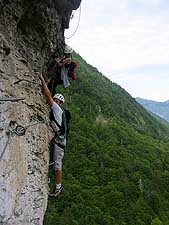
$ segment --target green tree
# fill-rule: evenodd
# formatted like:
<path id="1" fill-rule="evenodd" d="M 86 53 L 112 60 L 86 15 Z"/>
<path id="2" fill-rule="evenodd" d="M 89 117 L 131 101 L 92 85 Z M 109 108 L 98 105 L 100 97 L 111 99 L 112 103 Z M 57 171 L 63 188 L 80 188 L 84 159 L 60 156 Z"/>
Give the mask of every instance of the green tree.
<path id="1" fill-rule="evenodd" d="M 160 218 L 156 218 L 152 220 L 154 221 L 151 222 L 151 225 L 163 225 L 163 223 L 161 222 L 162 221 L 158 219 Z"/>

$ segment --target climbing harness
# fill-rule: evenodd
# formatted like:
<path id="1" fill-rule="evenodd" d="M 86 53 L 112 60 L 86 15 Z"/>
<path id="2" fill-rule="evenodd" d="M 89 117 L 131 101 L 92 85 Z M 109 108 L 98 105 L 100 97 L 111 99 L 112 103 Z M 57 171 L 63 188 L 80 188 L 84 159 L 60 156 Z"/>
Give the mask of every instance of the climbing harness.
<path id="1" fill-rule="evenodd" d="M 11 101 L 15 102 L 16 101 L 24 100 L 26 98 L 20 97 L 0 97 L 0 101 Z"/>
<path id="2" fill-rule="evenodd" d="M 76 28 L 72 34 L 68 37 L 65 36 L 66 39 L 69 39 L 73 37 L 76 33 L 78 29 L 80 24 L 81 12 L 81 4 L 79 8 L 79 13 L 78 22 Z M 75 18 L 74 17 L 75 11 L 74 14 L 71 15 L 71 19 Z"/>
<path id="3" fill-rule="evenodd" d="M 29 127 L 34 126 L 38 124 L 44 123 L 48 124 L 48 122 L 47 118 L 45 119 L 40 116 L 36 117 L 38 118 L 33 118 L 33 120 L 36 121 L 31 124 L 24 126 L 20 125 L 15 121 L 10 121 L 9 125 L 8 126 L 8 130 L 6 132 L 6 136 L 7 134 L 8 138 L 6 142 L 3 150 L 1 154 L 0 155 L 0 160 L 1 160 L 9 143 L 10 137 L 14 134 L 18 136 L 22 136 L 25 135 L 26 131 Z M 4 136 L 3 135 L 0 139 L 0 141 L 1 141 Z"/>

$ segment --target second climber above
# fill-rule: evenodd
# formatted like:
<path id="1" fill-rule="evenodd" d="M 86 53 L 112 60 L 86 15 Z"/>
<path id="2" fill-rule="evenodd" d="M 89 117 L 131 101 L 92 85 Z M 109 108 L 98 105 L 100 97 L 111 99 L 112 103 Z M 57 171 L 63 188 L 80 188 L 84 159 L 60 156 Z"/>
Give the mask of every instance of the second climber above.
<path id="1" fill-rule="evenodd" d="M 52 63 L 50 64 L 48 69 L 47 76 L 49 80 L 48 87 L 53 97 L 56 92 L 56 86 L 62 84 L 66 88 L 70 85 L 69 78 L 70 77 L 73 79 L 71 80 L 76 80 L 76 76 L 74 71 L 77 66 L 77 63 L 73 61 L 72 60 L 72 56 L 73 50 L 70 46 L 66 45 L 64 51 L 64 57 L 62 58 L 58 58 L 52 61 Z"/>

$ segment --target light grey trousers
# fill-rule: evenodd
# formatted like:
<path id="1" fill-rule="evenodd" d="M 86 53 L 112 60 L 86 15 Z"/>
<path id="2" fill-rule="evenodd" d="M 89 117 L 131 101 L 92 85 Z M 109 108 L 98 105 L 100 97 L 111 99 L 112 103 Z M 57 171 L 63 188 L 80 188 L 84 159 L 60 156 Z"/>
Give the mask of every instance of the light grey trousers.
<path id="1" fill-rule="evenodd" d="M 64 149 L 60 148 L 57 144 L 54 144 L 53 161 L 54 159 L 54 171 L 58 170 L 62 170 L 62 162 L 64 155 Z"/>

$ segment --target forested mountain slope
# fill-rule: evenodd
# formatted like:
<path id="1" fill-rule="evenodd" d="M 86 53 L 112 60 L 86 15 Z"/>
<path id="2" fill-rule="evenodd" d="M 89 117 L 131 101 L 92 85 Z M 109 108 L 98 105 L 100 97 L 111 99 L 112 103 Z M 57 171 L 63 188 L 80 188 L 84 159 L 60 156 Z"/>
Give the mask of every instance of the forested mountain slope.
<path id="1" fill-rule="evenodd" d="M 59 224 L 64 225 L 95 225 L 99 224 L 106 225 L 147 225 L 162 224 L 166 225 L 169 224 L 169 204 L 168 200 L 169 194 L 169 142 L 168 140 L 169 132 L 168 128 L 154 118 L 123 89 L 118 85 L 110 81 L 97 71 L 97 69 L 87 64 L 78 54 L 73 57 L 78 61 L 78 67 L 77 72 L 78 80 L 73 82 L 69 89 L 65 89 L 59 88 L 58 90 L 65 94 L 67 103 L 66 107 L 70 109 L 72 116 L 71 128 L 69 136 L 67 149 L 65 155 L 63 170 L 63 183 L 66 191 L 56 199 L 49 199 L 48 208 L 45 220 L 44 225 L 55 225 Z"/>

